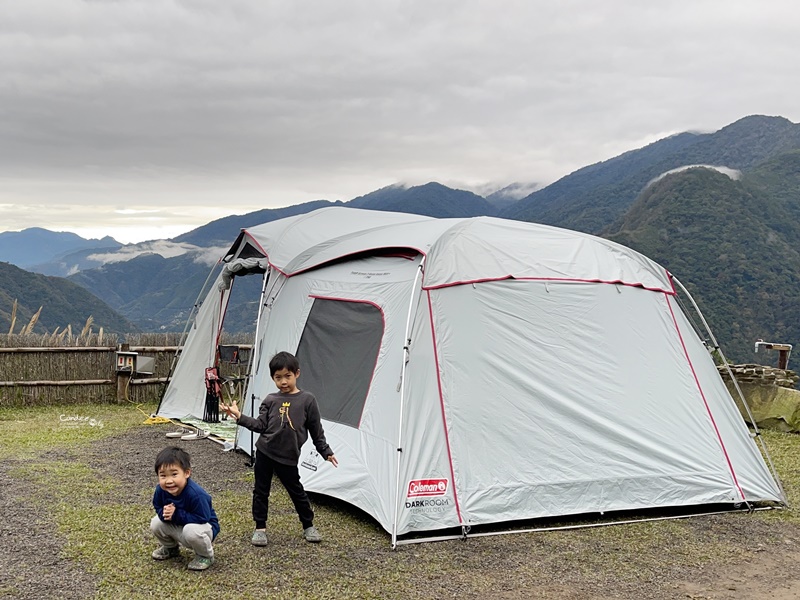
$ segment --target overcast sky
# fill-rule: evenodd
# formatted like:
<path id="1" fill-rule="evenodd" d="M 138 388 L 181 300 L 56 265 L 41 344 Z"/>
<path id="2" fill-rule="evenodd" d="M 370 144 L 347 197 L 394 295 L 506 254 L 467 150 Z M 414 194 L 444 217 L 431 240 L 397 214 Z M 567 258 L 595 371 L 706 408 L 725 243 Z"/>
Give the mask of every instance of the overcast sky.
<path id="1" fill-rule="evenodd" d="M 36 226 L 128 242 L 172 237 L 220 217 L 319 199 L 347 200 L 394 183 L 417 184 L 433 181 L 469 189 L 515 182 L 549 183 L 577 169 L 684 130 L 713 131 L 749 114 L 779 115 L 800 122 L 800 3 L 795 0 L 576 1 L 554 0 L 304 0 L 300 1 L 224 0 L 3 0 L 0 4 L 0 232 Z"/>

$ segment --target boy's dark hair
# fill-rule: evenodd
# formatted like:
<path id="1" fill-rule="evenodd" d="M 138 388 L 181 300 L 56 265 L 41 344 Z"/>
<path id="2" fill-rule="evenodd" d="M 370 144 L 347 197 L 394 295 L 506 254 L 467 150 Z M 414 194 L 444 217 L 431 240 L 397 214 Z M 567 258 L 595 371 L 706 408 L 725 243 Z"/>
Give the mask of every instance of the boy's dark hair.
<path id="1" fill-rule="evenodd" d="M 178 447 L 168 447 L 159 452 L 156 458 L 155 465 L 155 471 L 157 475 L 160 468 L 165 465 L 179 465 L 185 472 L 191 468 L 190 455 L 185 451 Z"/>
<path id="2" fill-rule="evenodd" d="M 300 370 L 299 362 L 297 358 L 289 352 L 281 351 L 273 356 L 269 363 L 270 373 L 271 377 L 274 376 L 275 372 L 279 370 L 286 369 L 295 374 Z"/>

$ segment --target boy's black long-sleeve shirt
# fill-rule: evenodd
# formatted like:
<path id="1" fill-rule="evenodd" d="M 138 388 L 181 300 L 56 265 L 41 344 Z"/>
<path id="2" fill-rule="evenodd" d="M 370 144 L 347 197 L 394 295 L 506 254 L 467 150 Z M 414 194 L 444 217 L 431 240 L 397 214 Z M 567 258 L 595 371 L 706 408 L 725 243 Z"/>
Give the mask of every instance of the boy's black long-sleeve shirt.
<path id="1" fill-rule="evenodd" d="M 258 417 L 254 418 L 243 414 L 237 419 L 238 424 L 260 435 L 255 447 L 278 463 L 297 465 L 302 446 L 310 436 L 319 454 L 325 459 L 334 454 L 326 440 L 317 403 L 313 394 L 307 391 L 301 390 L 295 394 L 288 394 L 280 392 L 269 394 L 261 403 Z"/>

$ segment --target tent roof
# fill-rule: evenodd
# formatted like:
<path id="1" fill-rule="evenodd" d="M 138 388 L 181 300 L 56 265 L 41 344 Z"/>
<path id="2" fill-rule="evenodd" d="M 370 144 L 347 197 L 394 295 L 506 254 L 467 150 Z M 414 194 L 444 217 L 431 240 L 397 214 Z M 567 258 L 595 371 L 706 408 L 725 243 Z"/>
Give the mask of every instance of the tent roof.
<path id="1" fill-rule="evenodd" d="M 339 207 L 326 207 L 312 212 L 267 223 L 243 230 L 224 260 L 232 260 L 245 243 L 254 246 L 268 258 L 272 267 L 290 276 L 346 256 L 385 248 L 408 248 L 428 256 L 424 285 L 429 288 L 442 287 L 461 283 L 516 278 L 573 281 L 614 282 L 673 293 L 669 275 L 663 267 L 629 248 L 595 236 L 540 224 L 486 217 L 442 219 L 410 214 Z"/>

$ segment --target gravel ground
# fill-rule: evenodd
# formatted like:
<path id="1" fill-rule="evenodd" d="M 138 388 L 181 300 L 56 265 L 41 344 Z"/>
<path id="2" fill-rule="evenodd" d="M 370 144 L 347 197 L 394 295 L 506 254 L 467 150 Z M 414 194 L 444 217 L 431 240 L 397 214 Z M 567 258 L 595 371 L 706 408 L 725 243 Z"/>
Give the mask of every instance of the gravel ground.
<path id="1" fill-rule="evenodd" d="M 320 559 L 316 577 L 350 568 L 358 578 L 359 565 L 382 564 L 402 575 L 402 589 L 387 589 L 386 597 L 421 598 L 478 598 L 487 596 L 509 599 L 548 598 L 556 600 L 614 598 L 627 600 L 687 598 L 727 600 L 752 599 L 800 599 L 800 527 L 788 522 L 739 513 L 692 518 L 653 525 L 660 542 L 643 546 L 641 555 L 627 547 L 625 526 L 541 533 L 479 537 L 467 540 L 402 546 L 396 551 L 387 550 L 390 538 L 366 518 L 362 526 L 377 542 L 367 548 L 355 544 L 329 561 Z M 21 460 L 8 460 L 0 464 L 0 598 L 30 599 L 53 598 L 85 598 L 95 596 L 100 582 L 88 564 L 63 557 L 65 539 L 57 533 L 55 518 L 50 509 L 58 493 L 20 476 Z M 156 453 L 170 442 L 163 435 L 173 427 L 159 425 L 134 428 L 125 434 L 102 440 L 74 451 L 49 451 L 27 462 L 77 461 L 118 482 L 114 501 L 142 505 L 144 490 L 151 490 L 155 484 L 152 465 Z M 214 441 L 177 442 L 191 452 L 195 479 L 214 496 L 224 491 L 249 492 L 250 486 L 243 478 L 247 456 L 223 451 Z M 722 556 L 694 562 L 679 559 L 689 543 L 714 543 L 733 550 Z M 245 540 L 226 538 L 225 516 L 220 514 L 223 530 L 218 543 L 241 555 L 254 551 Z M 435 559 L 439 564 L 466 565 L 476 575 L 468 578 L 423 567 Z M 329 498 L 313 496 L 315 506 L 343 512 L 356 510 Z M 310 551 L 307 545 L 286 536 L 287 557 Z M 631 577 L 629 569 L 620 569 L 633 559 L 642 563 L 642 577 Z M 225 573 L 224 552 L 219 550 L 215 569 Z M 322 544 L 317 553 L 333 552 L 334 544 Z M 147 522 L 130 524 L 147 532 Z"/>
<path id="2" fill-rule="evenodd" d="M 53 598 L 76 599 L 91 597 L 95 590 L 95 579 L 74 562 L 62 558 L 60 552 L 63 542 L 55 533 L 55 525 L 40 502 L 34 500 L 41 491 L 26 481 L 7 475 L 17 465 L 16 461 L 0 464 L 0 538 L 0 598 L 24 598 L 36 599 Z"/>

